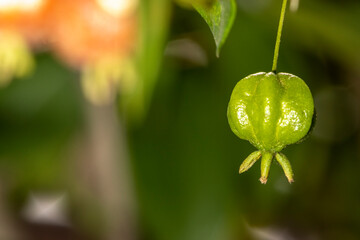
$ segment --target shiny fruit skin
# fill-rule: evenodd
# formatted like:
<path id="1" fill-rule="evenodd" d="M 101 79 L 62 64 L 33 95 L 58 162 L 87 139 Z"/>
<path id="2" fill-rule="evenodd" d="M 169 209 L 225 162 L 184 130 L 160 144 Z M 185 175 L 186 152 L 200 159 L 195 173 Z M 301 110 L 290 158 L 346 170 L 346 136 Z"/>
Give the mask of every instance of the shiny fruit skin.
<path id="1" fill-rule="evenodd" d="M 288 73 L 280 73 L 276 74 L 272 72 L 267 73 L 263 72 L 250 75 L 239 81 L 233 90 L 229 104 L 227 113 L 229 124 L 232 130 L 239 138 L 247 140 L 260 150 L 276 153 L 280 151 L 288 145 L 297 142 L 307 135 L 310 129 L 314 112 L 314 104 L 311 92 L 303 80 L 296 76 Z"/>

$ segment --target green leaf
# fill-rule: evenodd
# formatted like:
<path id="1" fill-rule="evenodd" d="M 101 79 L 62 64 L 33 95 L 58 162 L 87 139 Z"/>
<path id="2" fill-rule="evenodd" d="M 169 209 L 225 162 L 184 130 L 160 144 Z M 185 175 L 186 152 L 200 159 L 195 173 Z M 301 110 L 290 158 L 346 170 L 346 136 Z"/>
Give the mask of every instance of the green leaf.
<path id="1" fill-rule="evenodd" d="M 141 123 L 150 105 L 151 100 L 158 78 L 159 73 L 161 68 L 168 30 L 169 30 L 171 14 L 171 1 L 167 0 L 140 0 L 139 11 L 140 11 L 139 38 L 137 53 L 134 65 L 134 72 L 132 69 L 128 69 L 129 71 L 128 80 L 133 82 L 132 91 L 128 91 L 125 95 L 123 92 L 119 99 L 128 119 L 127 123 L 137 124 Z"/>
<path id="2" fill-rule="evenodd" d="M 183 7 L 191 8 L 195 5 L 200 5 L 204 7 L 209 7 L 213 5 L 217 0 L 174 0 L 177 4 Z"/>
<path id="3" fill-rule="evenodd" d="M 219 57 L 220 51 L 230 31 L 236 16 L 236 5 L 235 0 L 217 0 L 209 6 L 201 4 L 197 1 L 193 4 L 194 7 L 200 14 L 204 19 L 208 25 L 214 37 L 217 49 L 216 50 L 216 56 Z"/>

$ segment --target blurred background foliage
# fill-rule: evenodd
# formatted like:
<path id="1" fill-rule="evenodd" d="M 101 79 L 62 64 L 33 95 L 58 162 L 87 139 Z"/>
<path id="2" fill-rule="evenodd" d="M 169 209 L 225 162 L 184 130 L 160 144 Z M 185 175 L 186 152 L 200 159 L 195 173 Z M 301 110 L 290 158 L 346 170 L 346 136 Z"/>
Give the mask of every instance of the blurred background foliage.
<path id="1" fill-rule="evenodd" d="M 295 174 L 295 183 L 289 185 L 279 167 L 274 164 L 267 185 L 261 185 L 258 180 L 260 169 L 257 165 L 243 175 L 237 175 L 239 164 L 254 149 L 248 142 L 239 140 L 230 130 L 226 116 L 226 109 L 231 92 L 237 81 L 250 74 L 261 71 L 270 71 L 281 0 L 237 0 L 237 17 L 219 58 L 215 58 L 215 45 L 209 28 L 197 12 L 166 0 L 141 0 L 140 5 L 140 35 L 134 62 L 138 81 L 133 94 L 119 97 L 118 112 L 124 126 L 135 189 L 137 212 L 137 239 L 152 240 L 225 240 L 246 239 L 273 240 L 360 239 L 359 146 L 360 80 L 360 4 L 358 0 L 337 1 L 333 0 L 301 0 L 298 11 L 287 13 L 278 65 L 279 71 L 290 72 L 302 78 L 309 86 L 314 96 L 318 120 L 312 136 L 306 142 L 288 147 L 284 152 L 292 163 Z M 31 75 L 11 81 L 8 86 L 0 89 L 0 186 L 6 213 L 26 239 L 96 239 L 97 230 L 101 225 L 97 198 L 79 198 L 76 188 L 87 188 L 74 170 L 75 150 L 87 127 L 87 104 L 82 92 L 78 72 L 66 66 L 48 51 L 35 54 L 36 67 Z M 66 211 L 69 223 L 64 225 L 33 223 L 24 217 L 23 210 L 32 192 L 65 193 L 68 201 Z M 6 224 L 1 224 L 0 231 L 6 229 Z"/>

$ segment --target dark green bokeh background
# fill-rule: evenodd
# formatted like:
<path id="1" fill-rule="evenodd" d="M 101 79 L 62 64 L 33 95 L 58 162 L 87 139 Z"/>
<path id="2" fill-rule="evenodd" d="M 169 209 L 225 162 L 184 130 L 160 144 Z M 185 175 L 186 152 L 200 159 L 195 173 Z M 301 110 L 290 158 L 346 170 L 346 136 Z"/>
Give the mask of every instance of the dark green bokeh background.
<path id="1" fill-rule="evenodd" d="M 271 70 L 272 57 L 276 34 L 280 1 L 239 0 L 237 18 L 219 59 L 215 58 L 215 46 L 207 26 L 196 12 L 173 5 L 168 41 L 181 38 L 188 38 L 198 43 L 209 58 L 206 67 L 190 64 L 175 56 L 165 54 L 149 110 L 140 123 L 127 122 L 127 134 L 139 210 L 139 239 L 156 240 L 314 239 L 335 239 L 354 240 L 360 238 L 360 160 L 359 156 L 360 72 L 360 5 L 357 0 L 337 1 L 301 0 L 298 12 L 288 14 L 285 24 L 278 66 L 279 71 L 292 73 L 302 78 L 309 86 L 313 94 L 317 111 L 317 124 L 311 137 L 303 143 L 290 146 L 283 151 L 292 163 L 295 174 L 295 183 L 289 185 L 279 166 L 274 162 L 267 185 L 261 185 L 259 181 L 260 167 L 258 163 L 246 173 L 238 176 L 238 168 L 241 162 L 254 148 L 247 142 L 238 139 L 231 131 L 227 123 L 226 108 L 232 89 L 240 79 L 252 73 Z M 39 54 L 37 58 L 36 72 L 27 79 L 16 79 L 6 88 L 0 90 L 0 179 L 6 187 L 6 197 L 14 216 L 19 217 L 19 212 L 30 190 L 53 191 L 63 191 L 70 188 L 76 178 L 70 174 L 68 157 L 76 138 L 84 129 L 84 102 L 77 78 L 77 74 L 64 67 L 48 54 Z M 92 231 L 84 227 L 78 227 L 77 231 L 90 236 Z M 84 210 L 77 208 L 71 208 L 73 215 Z"/>

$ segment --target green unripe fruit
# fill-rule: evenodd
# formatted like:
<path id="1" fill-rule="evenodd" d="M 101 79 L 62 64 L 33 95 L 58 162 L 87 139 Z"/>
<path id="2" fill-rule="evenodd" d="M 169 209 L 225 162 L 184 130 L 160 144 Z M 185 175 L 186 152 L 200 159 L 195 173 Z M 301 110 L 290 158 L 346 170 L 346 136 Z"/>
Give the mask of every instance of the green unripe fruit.
<path id="1" fill-rule="evenodd" d="M 296 76 L 286 73 L 280 73 L 276 74 L 272 72 L 268 73 L 263 72 L 250 75 L 239 81 L 233 90 L 229 104 L 227 114 L 229 123 L 232 130 L 239 138 L 247 140 L 259 150 L 250 155 L 243 163 L 240 168 L 240 173 L 248 170 L 262 155 L 261 174 L 261 182 L 266 183 L 272 159 L 275 157 L 283 168 L 290 183 L 294 180 L 290 164 L 284 155 L 279 153 L 286 146 L 297 142 L 306 136 L 311 127 L 314 113 L 314 102 L 310 90 L 303 80 Z"/>
<path id="2" fill-rule="evenodd" d="M 259 73 L 248 76 L 237 83 L 232 93 L 228 108 L 228 118 L 231 129 L 238 137 L 249 141 L 256 147 L 261 150 L 276 152 L 280 151 L 287 145 L 295 143 L 304 137 L 310 129 L 314 108 L 311 92 L 303 80 L 293 75 L 285 73 L 275 74 L 271 72 L 269 73 Z"/>

